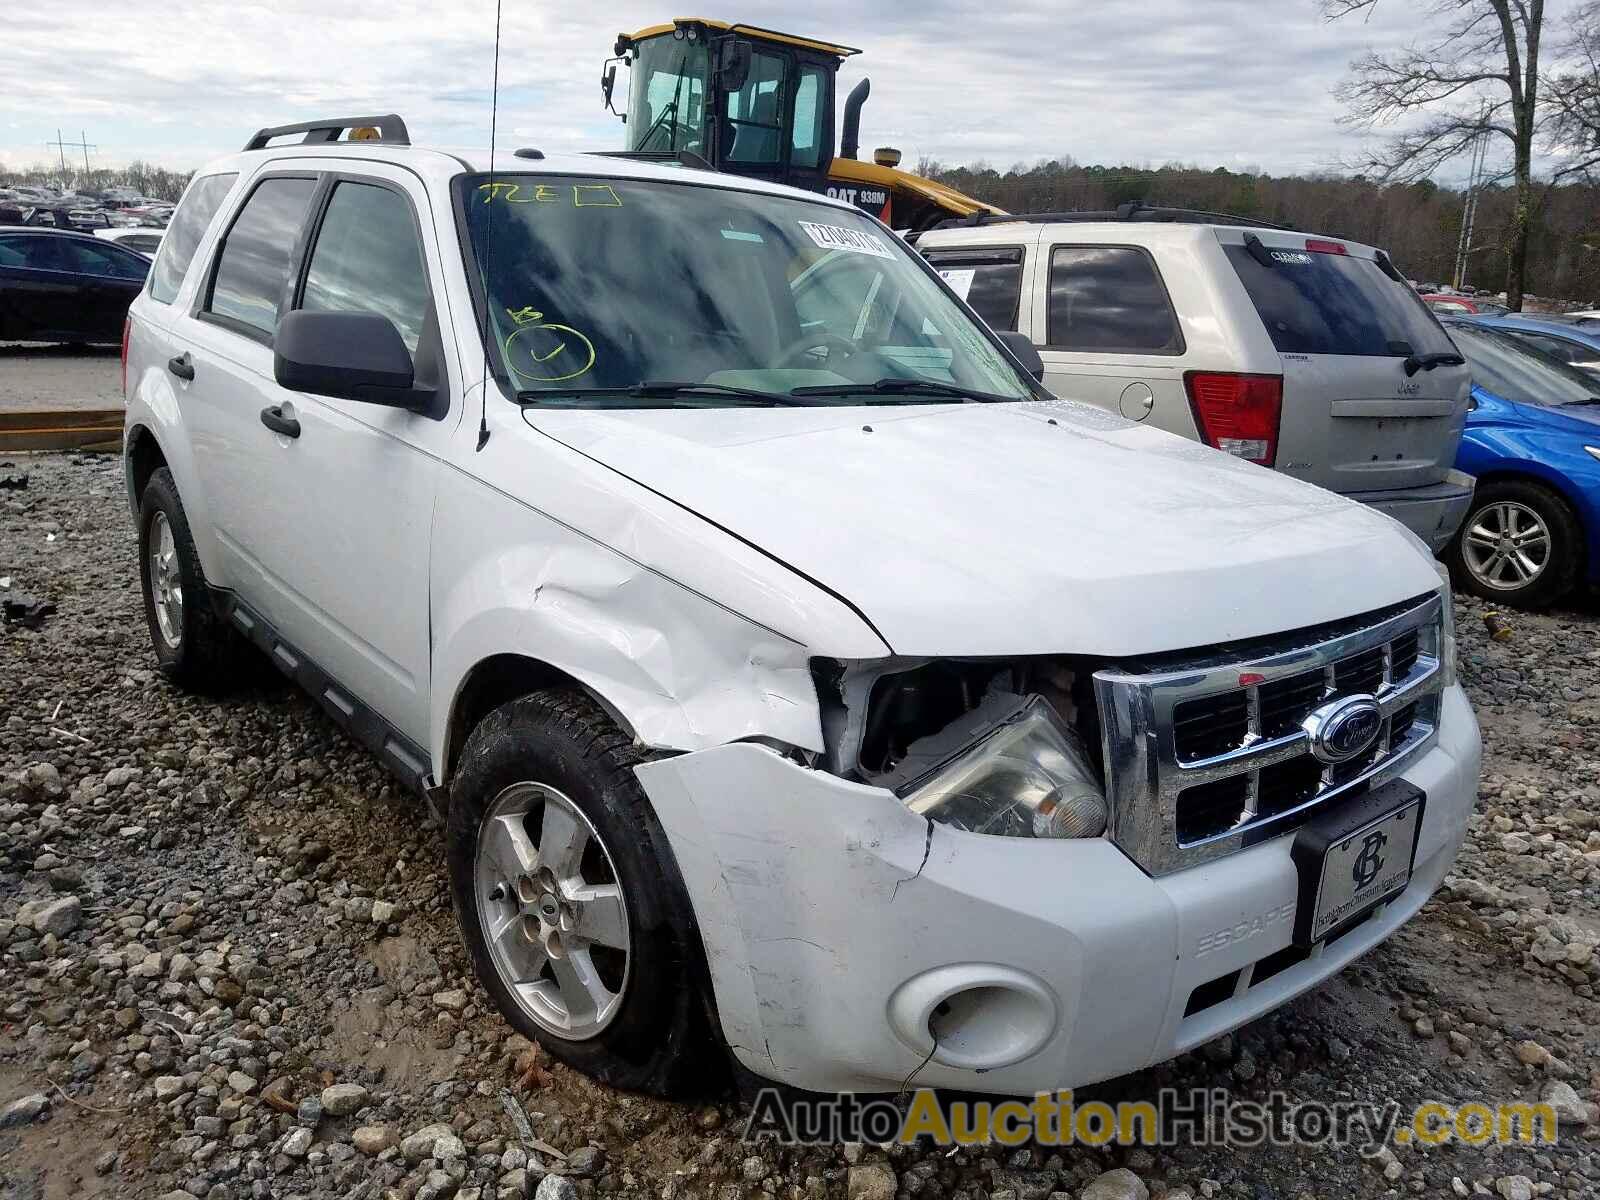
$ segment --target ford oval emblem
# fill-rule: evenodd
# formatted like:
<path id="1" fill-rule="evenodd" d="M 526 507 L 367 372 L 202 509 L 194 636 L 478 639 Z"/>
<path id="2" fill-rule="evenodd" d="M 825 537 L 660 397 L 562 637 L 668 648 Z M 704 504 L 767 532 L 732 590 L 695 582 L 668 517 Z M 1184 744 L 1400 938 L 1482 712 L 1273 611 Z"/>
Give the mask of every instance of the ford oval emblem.
<path id="1" fill-rule="evenodd" d="M 1332 764 L 1348 761 L 1368 749 L 1378 737 L 1382 723 L 1381 711 L 1372 695 L 1358 694 L 1333 700 L 1316 708 L 1302 721 L 1302 728 L 1309 738 L 1312 754 L 1321 762 Z"/>

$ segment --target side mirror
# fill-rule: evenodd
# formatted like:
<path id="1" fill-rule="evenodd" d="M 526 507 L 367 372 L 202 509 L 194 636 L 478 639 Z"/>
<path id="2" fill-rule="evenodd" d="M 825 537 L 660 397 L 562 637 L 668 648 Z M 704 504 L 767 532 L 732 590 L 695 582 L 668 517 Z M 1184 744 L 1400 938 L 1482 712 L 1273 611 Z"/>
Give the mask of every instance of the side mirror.
<path id="1" fill-rule="evenodd" d="M 752 60 L 752 47 L 748 41 L 733 36 L 721 41 L 718 48 L 717 68 L 721 89 L 729 92 L 739 90 L 747 82 Z"/>
<path id="2" fill-rule="evenodd" d="M 407 409 L 426 409 L 432 398 L 432 389 L 414 387 L 413 359 L 393 321 L 376 313 L 296 310 L 287 314 L 280 323 L 274 341 L 274 374 L 277 384 L 288 389 L 343 399 Z"/>
<path id="3" fill-rule="evenodd" d="M 1027 373 L 1037 382 L 1043 382 L 1044 374 L 1044 365 L 1040 355 L 1028 336 L 1018 331 L 994 331 Z"/>
<path id="4" fill-rule="evenodd" d="M 613 103 L 613 94 L 616 72 L 616 66 L 614 62 L 605 67 L 602 74 L 601 85 L 605 108 L 609 111 L 616 113 Z"/>

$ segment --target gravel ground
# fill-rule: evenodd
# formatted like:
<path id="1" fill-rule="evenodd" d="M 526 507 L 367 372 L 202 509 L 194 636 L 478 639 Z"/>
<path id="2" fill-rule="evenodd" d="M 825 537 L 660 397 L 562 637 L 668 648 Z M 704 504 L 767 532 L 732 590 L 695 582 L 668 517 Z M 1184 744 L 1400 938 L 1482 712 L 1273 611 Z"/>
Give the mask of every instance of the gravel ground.
<path id="1" fill-rule="evenodd" d="M 124 402 L 120 378 L 120 348 L 116 346 L 72 346 L 8 342 L 0 344 L 0 409 L 121 408 Z"/>
<path id="2" fill-rule="evenodd" d="M 1512 618 L 1513 640 L 1490 642 L 1476 601 L 1459 599 L 1463 673 L 1485 728 L 1484 795 L 1455 876 L 1415 922 L 1361 962 L 1298 1002 L 1180 1060 L 1078 1095 L 1140 1099 L 1164 1086 L 1229 1088 L 1237 1096 L 1456 1102 L 1552 1097 L 1566 1114 L 1558 1147 L 1398 1147 L 1368 1160 L 1350 1150 L 1142 1148 L 1116 1150 L 801 1148 L 741 1142 L 744 1109 L 726 1096 L 687 1106 L 615 1093 L 541 1060 L 492 1013 L 468 971 L 449 912 L 439 829 L 298 692 L 263 684 L 223 702 L 196 701 L 160 684 L 152 671 L 116 460 L 40 455 L 0 466 L 31 475 L 27 489 L 0 492 L 0 587 L 55 602 L 39 628 L 0 624 L 0 1197 L 114 1196 L 437 1198 L 771 1200 L 1105 1200 L 1486 1195 L 1511 1200 L 1600 1196 L 1595 1146 L 1600 1044 L 1600 649 L 1594 609 Z M 504 1088 L 531 1122 L 523 1131 L 504 1105 Z"/>

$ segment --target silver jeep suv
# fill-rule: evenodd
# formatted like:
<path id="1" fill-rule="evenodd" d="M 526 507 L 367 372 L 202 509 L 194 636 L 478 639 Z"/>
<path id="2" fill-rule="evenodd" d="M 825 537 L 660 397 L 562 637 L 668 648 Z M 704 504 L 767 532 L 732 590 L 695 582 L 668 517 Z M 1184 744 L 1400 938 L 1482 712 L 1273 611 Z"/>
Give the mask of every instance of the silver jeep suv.
<path id="1" fill-rule="evenodd" d="M 1438 551 L 1448 543 L 1467 510 L 1474 480 L 1452 469 L 1467 410 L 1470 372 L 1438 322 L 1381 249 L 1207 213 L 1126 205 L 1114 212 L 1049 214 L 955 222 L 923 235 L 918 244 L 926 257 L 994 330 L 1026 333 L 1044 359 L 1046 388 L 1060 396 L 1089 402 L 1360 500 L 1394 517 Z"/>

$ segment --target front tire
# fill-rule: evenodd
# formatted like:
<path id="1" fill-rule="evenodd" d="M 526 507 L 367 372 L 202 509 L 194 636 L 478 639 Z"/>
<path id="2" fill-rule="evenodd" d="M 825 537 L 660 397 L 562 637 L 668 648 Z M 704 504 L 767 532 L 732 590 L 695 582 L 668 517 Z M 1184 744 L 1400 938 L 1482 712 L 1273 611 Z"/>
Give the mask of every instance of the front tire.
<path id="1" fill-rule="evenodd" d="M 1531 481 L 1510 480 L 1485 484 L 1477 489 L 1469 512 L 1451 543 L 1448 558 L 1455 580 L 1466 590 L 1489 601 L 1525 608 L 1542 608 L 1557 602 L 1572 590 L 1583 564 L 1582 527 L 1566 502 L 1552 490 Z"/>
<path id="2" fill-rule="evenodd" d="M 454 904 L 463 939 L 479 980 L 507 1021 L 558 1059 L 612 1086 L 667 1095 L 693 1090 L 708 1056 L 696 984 L 697 942 L 690 909 L 663 831 L 632 771 L 644 757 L 596 704 L 576 690 L 533 694 L 507 703 L 485 717 L 466 741 L 451 792 L 447 849 Z"/>
<path id="3" fill-rule="evenodd" d="M 138 540 L 144 608 L 160 673 L 180 688 L 204 694 L 218 694 L 236 683 L 239 664 L 239 638 L 215 610 L 184 509 L 169 468 L 161 467 L 152 474 L 141 496 Z"/>

